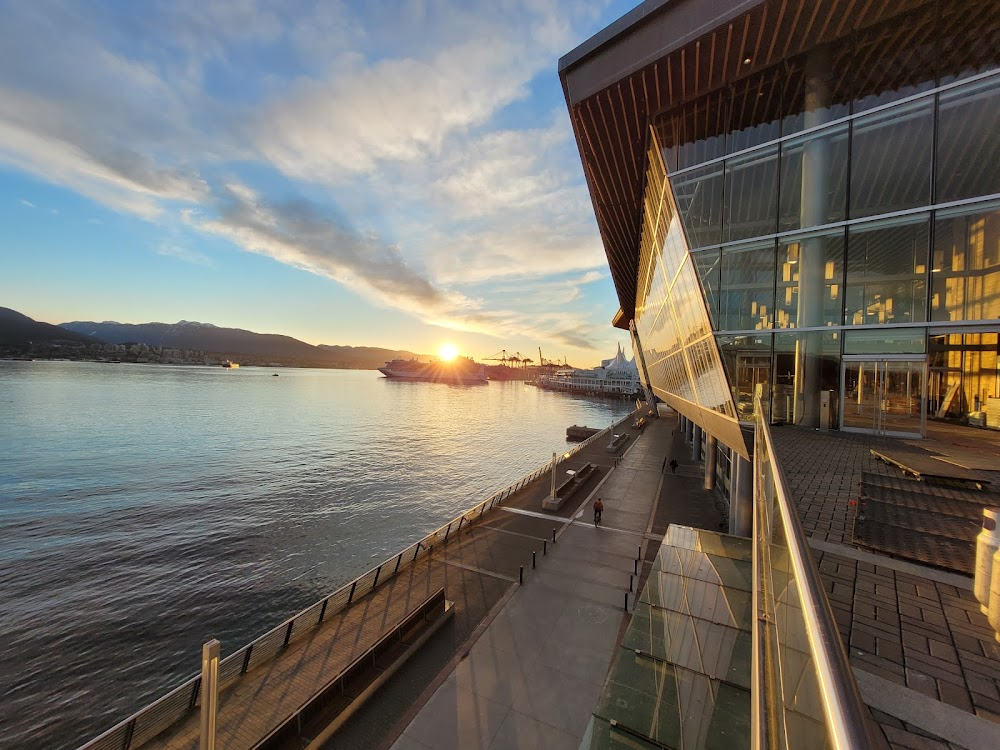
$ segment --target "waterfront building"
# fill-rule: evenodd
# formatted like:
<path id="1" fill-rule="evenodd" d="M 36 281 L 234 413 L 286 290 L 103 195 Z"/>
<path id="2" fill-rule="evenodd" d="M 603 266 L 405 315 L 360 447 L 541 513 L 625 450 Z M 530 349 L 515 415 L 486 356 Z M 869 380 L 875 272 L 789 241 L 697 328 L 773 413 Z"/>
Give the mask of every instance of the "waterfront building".
<path id="1" fill-rule="evenodd" d="M 986 0 L 856 3 L 845 0 L 728 2 L 648 1 L 560 60 L 560 76 L 621 308 L 613 324 L 630 331 L 654 392 L 687 418 L 746 455 L 738 425 L 751 419 L 757 398 L 774 422 L 893 435 L 922 436 L 928 419 L 986 420 L 986 413 L 999 415 L 998 338 L 1000 314 L 1000 5 Z"/>
<path id="2" fill-rule="evenodd" d="M 590 369 L 562 369 L 549 374 L 539 374 L 536 379 L 536 385 L 542 388 L 559 391 L 599 395 L 633 396 L 641 392 L 642 388 L 636 360 L 627 358 L 620 345 L 614 358 L 602 360 L 600 366 Z"/>

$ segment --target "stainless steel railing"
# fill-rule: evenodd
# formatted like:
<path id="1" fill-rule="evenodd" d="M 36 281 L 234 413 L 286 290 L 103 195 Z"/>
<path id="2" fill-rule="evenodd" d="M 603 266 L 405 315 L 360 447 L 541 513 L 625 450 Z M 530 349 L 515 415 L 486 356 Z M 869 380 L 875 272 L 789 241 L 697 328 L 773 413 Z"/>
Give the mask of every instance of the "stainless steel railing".
<path id="1" fill-rule="evenodd" d="M 807 541 L 774 450 L 770 429 L 760 404 L 756 402 L 754 457 L 754 557 L 753 710 L 754 748 L 770 750 L 829 747 L 838 750 L 857 750 L 889 747 L 860 696 L 820 575 L 809 551 Z"/>
<path id="2" fill-rule="evenodd" d="M 344 609 L 432 551 L 436 545 L 446 542 L 452 533 L 459 533 L 464 525 L 472 523 L 528 484 L 551 471 L 552 460 L 474 506 L 418 541 L 292 617 L 222 660 L 219 665 L 218 684 L 220 692 L 234 685 L 249 671 L 275 658 L 297 637 L 316 628 L 328 617 Z M 195 710 L 199 703 L 201 679 L 200 674 L 187 680 L 165 695 L 82 746 L 79 750 L 134 750 Z M 558 463 L 572 457 L 589 445 L 605 436 L 632 417 L 628 416 L 579 443 L 556 459 Z"/>

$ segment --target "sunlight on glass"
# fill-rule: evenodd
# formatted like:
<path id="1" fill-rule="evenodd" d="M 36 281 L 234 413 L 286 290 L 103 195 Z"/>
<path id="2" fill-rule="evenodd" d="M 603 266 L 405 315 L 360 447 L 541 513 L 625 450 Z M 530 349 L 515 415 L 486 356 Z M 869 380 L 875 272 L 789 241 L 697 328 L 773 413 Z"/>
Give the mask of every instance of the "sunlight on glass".
<path id="1" fill-rule="evenodd" d="M 459 351 L 456 345 L 449 343 L 445 343 L 440 346 L 438 353 L 440 359 L 446 361 L 450 361 L 458 357 Z"/>

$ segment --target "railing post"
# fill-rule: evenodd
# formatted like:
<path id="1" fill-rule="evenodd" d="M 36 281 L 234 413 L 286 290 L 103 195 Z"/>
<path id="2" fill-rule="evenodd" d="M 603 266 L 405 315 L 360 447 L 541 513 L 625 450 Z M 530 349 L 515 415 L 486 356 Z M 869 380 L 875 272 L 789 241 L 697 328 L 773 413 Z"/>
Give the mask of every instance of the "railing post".
<path id="1" fill-rule="evenodd" d="M 381 565 L 377 568 L 376 572 L 371 589 L 373 590 L 377 585 L 379 578 L 381 569 Z"/>
<path id="2" fill-rule="evenodd" d="M 347 604 L 349 605 L 352 603 L 357 583 L 356 578 L 352 583 Z"/>
<path id="3" fill-rule="evenodd" d="M 246 674 L 248 670 L 249 664 L 251 657 L 253 645 L 251 643 L 247 648 L 245 653 L 241 670 L 241 675 Z M 325 613 L 326 601 L 324 601 L 323 613 Z M 322 614 L 321 619 L 322 621 Z"/>
<path id="4" fill-rule="evenodd" d="M 200 693 L 201 685 L 201 677 L 199 676 L 194 682 L 192 689 L 192 693 L 189 702 L 189 710 L 193 710 L 197 704 Z"/>
<path id="5" fill-rule="evenodd" d="M 449 522 L 444 540 L 446 542 L 450 533 L 451 525 L 452 527 L 452 522 Z"/>
<path id="6" fill-rule="evenodd" d="M 202 695 L 201 716 L 200 750 L 216 750 L 216 732 L 218 681 L 218 671 L 220 652 L 220 642 L 214 639 L 203 645 L 201 682 L 203 683 Z"/>
<path id="7" fill-rule="evenodd" d="M 394 575 L 397 573 L 401 562 L 402 554 L 403 553 L 400 553 L 397 558 L 397 559 L 394 570 Z"/>
<path id="8" fill-rule="evenodd" d="M 132 719 L 127 726 L 125 736 L 123 740 L 122 750 L 129 750 L 134 732 L 136 721 L 135 719 Z"/>
<path id="9" fill-rule="evenodd" d="M 414 550 L 414 554 L 412 559 L 411 562 L 415 561 L 416 558 L 418 554 L 422 543 L 418 542 Z"/>
<path id="10" fill-rule="evenodd" d="M 283 648 L 286 648 L 288 646 L 293 629 L 294 619 L 289 622 L 287 626 L 283 644 Z"/>

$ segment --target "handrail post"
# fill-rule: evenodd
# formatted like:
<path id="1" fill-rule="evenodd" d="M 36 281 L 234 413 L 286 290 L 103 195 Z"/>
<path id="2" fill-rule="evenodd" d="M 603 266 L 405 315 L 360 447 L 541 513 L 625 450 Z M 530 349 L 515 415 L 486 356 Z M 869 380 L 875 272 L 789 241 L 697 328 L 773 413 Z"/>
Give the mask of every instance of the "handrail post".
<path id="1" fill-rule="evenodd" d="M 220 642 L 214 639 L 203 645 L 202 660 L 202 696 L 201 717 L 200 750 L 216 750 L 216 732 L 218 681 L 218 671 L 220 652 Z"/>

